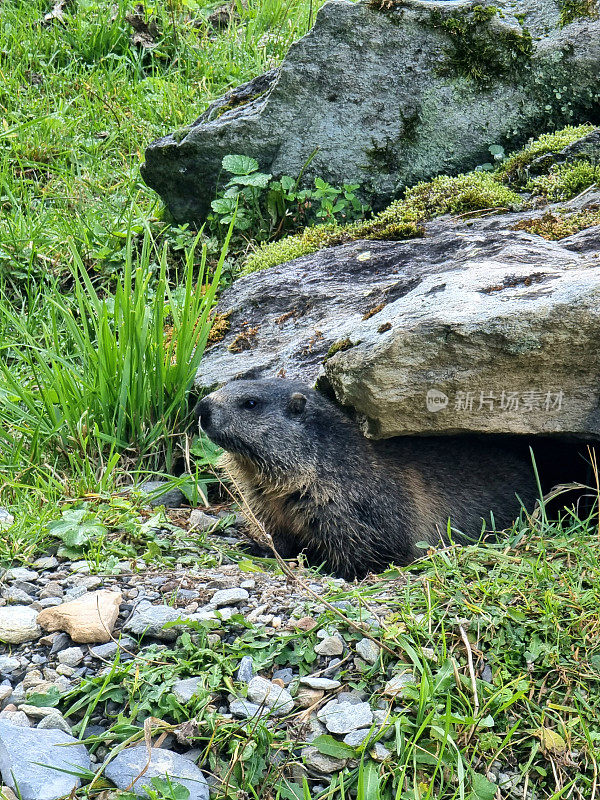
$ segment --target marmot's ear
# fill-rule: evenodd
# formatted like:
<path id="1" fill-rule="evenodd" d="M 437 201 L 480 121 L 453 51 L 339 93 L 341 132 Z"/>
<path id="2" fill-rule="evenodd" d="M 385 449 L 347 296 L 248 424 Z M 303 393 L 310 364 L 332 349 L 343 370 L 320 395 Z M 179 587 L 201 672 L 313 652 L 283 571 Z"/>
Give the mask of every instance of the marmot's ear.
<path id="1" fill-rule="evenodd" d="M 299 392 L 296 392 L 292 394 L 288 403 L 288 411 L 291 413 L 298 414 L 302 412 L 306 406 L 307 398 L 305 395 Z"/>

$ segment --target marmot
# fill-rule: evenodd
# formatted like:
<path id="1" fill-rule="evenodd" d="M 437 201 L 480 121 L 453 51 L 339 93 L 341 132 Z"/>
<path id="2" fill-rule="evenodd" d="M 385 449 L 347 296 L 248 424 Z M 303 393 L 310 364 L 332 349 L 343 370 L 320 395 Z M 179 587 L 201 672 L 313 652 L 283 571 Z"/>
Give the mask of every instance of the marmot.
<path id="1" fill-rule="evenodd" d="M 403 566 L 424 553 L 416 544 L 426 542 L 435 545 L 448 541 L 448 524 L 453 541 L 463 543 L 477 539 L 490 523 L 498 530 L 508 527 L 520 513 L 521 503 L 530 508 L 537 495 L 531 459 L 507 444 L 464 437 L 402 437 L 385 440 L 367 440 L 351 418 L 322 394 L 298 382 L 285 379 L 235 380 L 202 399 L 195 409 L 202 428 L 210 439 L 226 451 L 223 464 L 242 490 L 253 513 L 271 535 L 279 552 L 286 558 L 304 551 L 310 563 L 323 566 L 347 580 L 387 568 L 392 562 Z"/>

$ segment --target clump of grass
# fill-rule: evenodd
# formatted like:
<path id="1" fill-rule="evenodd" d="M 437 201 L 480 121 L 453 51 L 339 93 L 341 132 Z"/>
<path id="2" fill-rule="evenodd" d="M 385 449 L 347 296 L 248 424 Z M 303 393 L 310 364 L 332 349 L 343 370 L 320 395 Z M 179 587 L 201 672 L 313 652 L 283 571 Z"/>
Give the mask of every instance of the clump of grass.
<path id="1" fill-rule="evenodd" d="M 385 209 L 371 219 L 357 222 L 347 226 L 319 226 L 308 228 L 301 233 L 261 247 L 247 259 L 244 273 L 248 273 L 275 265 L 314 252 L 322 248 L 360 239 L 397 240 L 419 237 L 424 234 L 423 223 L 435 217 L 449 213 L 456 214 L 496 209 L 516 209 L 522 204 L 522 198 L 512 190 L 496 181 L 491 174 L 481 171 L 476 171 L 454 177 L 441 175 L 428 182 L 422 182 L 407 190 L 404 198 L 393 202 Z"/>
<path id="2" fill-rule="evenodd" d="M 558 131 L 541 135 L 522 149 L 510 155 L 497 170 L 496 175 L 499 180 L 506 183 L 518 183 L 527 178 L 527 167 L 537 158 L 548 153 L 558 152 L 570 144 L 594 130 L 594 126 L 589 123 L 577 126 L 568 126 Z"/>
<path id="3" fill-rule="evenodd" d="M 207 277 L 205 246 L 198 265 L 192 247 L 186 254 L 181 288 L 172 292 L 166 279 L 167 249 L 163 248 L 158 276 L 153 275 L 150 238 L 146 236 L 137 255 L 129 236 L 123 275 L 116 279 L 113 292 L 99 294 L 75 250 L 72 271 L 74 302 L 56 295 L 48 296 L 48 316 L 36 332 L 6 300 L 0 302 L 0 319 L 13 329 L 12 341 L 3 345 L 4 358 L 0 363 L 0 457 L 7 463 L 14 452 L 31 464 L 55 461 L 76 472 L 114 467 L 120 454 L 128 463 L 158 469 L 172 466 L 176 432 L 181 432 L 188 417 L 188 395 L 210 331 L 210 316 L 226 252 L 226 245 L 212 278 Z"/>
<path id="4" fill-rule="evenodd" d="M 522 220 L 515 225 L 513 230 L 521 230 L 541 236 L 548 240 L 558 240 L 593 226 L 600 225 L 600 211 L 584 211 L 567 214 L 556 213 L 548 211 L 540 217 Z"/>

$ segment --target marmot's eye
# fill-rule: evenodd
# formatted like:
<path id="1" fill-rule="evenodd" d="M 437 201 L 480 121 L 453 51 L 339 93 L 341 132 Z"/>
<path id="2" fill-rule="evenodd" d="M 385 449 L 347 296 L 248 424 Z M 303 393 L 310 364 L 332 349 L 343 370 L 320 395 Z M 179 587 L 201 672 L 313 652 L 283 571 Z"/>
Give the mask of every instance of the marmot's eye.
<path id="1" fill-rule="evenodd" d="M 242 406 L 245 409 L 251 409 L 255 408 L 258 404 L 257 400 L 253 398 L 250 398 L 243 401 Z"/>

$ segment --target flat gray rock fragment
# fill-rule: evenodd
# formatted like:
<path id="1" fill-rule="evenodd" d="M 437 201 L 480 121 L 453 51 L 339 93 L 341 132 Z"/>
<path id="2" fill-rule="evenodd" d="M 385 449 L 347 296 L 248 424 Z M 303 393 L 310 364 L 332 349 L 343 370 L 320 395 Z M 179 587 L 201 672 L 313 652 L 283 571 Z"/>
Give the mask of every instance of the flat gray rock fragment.
<path id="1" fill-rule="evenodd" d="M 79 743 L 75 738 L 59 730 L 20 727 L 0 719 L 0 771 L 4 784 L 15 791 L 22 800 L 56 800 L 65 796 L 69 796 L 73 789 L 80 785 L 80 780 L 75 776 L 56 770 L 60 768 L 72 772 L 91 769 L 91 762 L 85 746 Z"/>
<path id="2" fill-rule="evenodd" d="M 332 700 L 317 712 L 317 718 L 324 723 L 328 731 L 335 734 L 346 734 L 352 731 L 369 726 L 373 721 L 373 713 L 368 702 L 364 702 L 354 703 Z"/>
<path id="3" fill-rule="evenodd" d="M 189 800 L 209 800 L 209 789 L 201 770 L 194 764 L 183 756 L 175 752 L 158 748 L 152 748 L 150 765 L 134 785 L 134 790 L 139 797 L 145 798 L 150 797 L 143 787 L 147 786 L 152 788 L 151 779 L 155 777 L 164 778 L 168 775 L 173 784 L 178 783 L 186 787 L 190 791 Z M 145 746 L 140 746 L 123 750 L 107 765 L 104 775 L 120 789 L 126 789 L 141 771 L 146 767 L 148 760 L 148 752 Z"/>
<path id="4" fill-rule="evenodd" d="M 559 0 L 525 0 L 493 3 L 499 10 L 487 21 L 474 22 L 473 2 L 427 2 L 416 0 L 392 3 L 380 11 L 372 3 L 331 0 L 319 10 L 313 29 L 291 47 L 281 66 L 235 89 L 216 101 L 190 126 L 149 144 L 142 169 L 143 180 L 160 194 L 178 221 L 200 220 L 206 215 L 222 173 L 222 157 L 232 153 L 256 157 L 262 170 L 277 176 L 302 174 L 302 184 L 312 186 L 316 175 L 335 185 L 356 183 L 381 206 L 402 188 L 440 173 L 457 174 L 490 160 L 489 145 L 514 146 L 545 129 L 592 118 L 599 100 L 600 20 L 587 18 L 559 27 Z M 457 67 L 461 48 L 478 46 L 487 52 L 478 77 Z M 443 27 L 449 17 L 462 15 L 471 23 L 475 42 Z"/>

